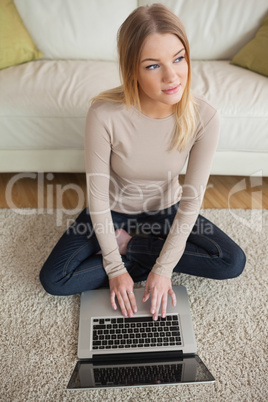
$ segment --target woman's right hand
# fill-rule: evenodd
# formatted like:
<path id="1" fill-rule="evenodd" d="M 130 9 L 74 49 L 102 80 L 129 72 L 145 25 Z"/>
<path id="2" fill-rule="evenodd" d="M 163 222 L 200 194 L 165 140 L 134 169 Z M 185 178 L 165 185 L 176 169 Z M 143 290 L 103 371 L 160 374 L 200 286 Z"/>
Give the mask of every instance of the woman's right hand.
<path id="1" fill-rule="evenodd" d="M 124 317 L 132 317 L 137 311 L 136 299 L 133 290 L 134 283 L 131 277 L 127 272 L 109 280 L 110 290 L 110 298 L 112 307 L 115 311 L 117 309 L 116 298 L 119 304 L 122 313 Z"/>

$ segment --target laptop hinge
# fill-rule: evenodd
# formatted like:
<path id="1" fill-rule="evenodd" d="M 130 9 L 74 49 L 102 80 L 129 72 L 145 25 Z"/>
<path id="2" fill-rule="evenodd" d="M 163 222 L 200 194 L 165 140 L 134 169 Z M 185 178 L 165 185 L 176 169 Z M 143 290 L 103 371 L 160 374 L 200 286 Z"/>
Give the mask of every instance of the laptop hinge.
<path id="1" fill-rule="evenodd" d="M 131 362 L 136 361 L 144 361 L 149 362 L 147 361 L 162 360 L 168 360 L 172 359 L 177 360 L 179 359 L 182 360 L 184 356 L 182 351 L 180 350 L 178 351 L 174 351 L 152 352 L 139 352 L 129 353 L 113 354 L 105 355 L 107 354 L 99 355 L 93 355 L 93 360 L 92 358 L 93 363 L 98 362 L 111 362 L 115 363 L 125 361 Z"/>

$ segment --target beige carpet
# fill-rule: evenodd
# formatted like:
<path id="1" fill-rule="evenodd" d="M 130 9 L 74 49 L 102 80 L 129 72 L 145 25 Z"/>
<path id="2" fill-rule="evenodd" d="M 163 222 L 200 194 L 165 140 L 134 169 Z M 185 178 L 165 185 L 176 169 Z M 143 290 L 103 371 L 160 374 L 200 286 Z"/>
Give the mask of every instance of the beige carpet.
<path id="1" fill-rule="evenodd" d="M 79 295 L 68 297 L 54 297 L 45 293 L 40 284 L 38 277 L 40 269 L 55 242 L 66 227 L 66 216 L 59 228 L 56 224 L 56 214 L 39 214 L 21 215 L 9 210 L 0 210 L 0 305 L 1 317 L 0 342 L 1 354 L 0 401 L 6 401 L 146 401 L 268 401 L 267 366 L 267 315 L 268 211 L 218 210 L 204 210 L 203 214 L 217 224 L 239 243 L 247 254 L 247 263 L 245 271 L 239 278 L 226 281 L 216 281 L 181 275 L 173 276 L 174 284 L 183 284 L 188 289 L 199 354 L 216 378 L 216 384 L 165 386 L 150 388 L 130 388 L 122 390 L 80 391 L 67 391 L 66 387 L 76 361 L 79 305 Z M 30 210 L 23 212 L 35 212 Z"/>

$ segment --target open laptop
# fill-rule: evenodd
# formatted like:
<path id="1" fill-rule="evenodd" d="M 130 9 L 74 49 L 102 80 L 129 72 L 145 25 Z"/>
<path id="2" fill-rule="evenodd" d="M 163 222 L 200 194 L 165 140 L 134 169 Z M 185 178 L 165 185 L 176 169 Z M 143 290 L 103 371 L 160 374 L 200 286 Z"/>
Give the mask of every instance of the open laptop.
<path id="1" fill-rule="evenodd" d="M 67 389 L 89 389 L 120 388 L 128 386 L 174 385 L 185 383 L 192 383 L 215 382 L 214 378 L 202 361 L 196 354 L 197 348 L 193 328 L 187 292 L 186 288 L 182 286 L 173 286 L 177 301 L 176 307 L 172 306 L 170 297 L 168 300 L 167 313 L 165 320 L 160 317 L 157 321 L 153 321 L 150 311 L 150 298 L 146 303 L 141 302 L 145 288 L 135 288 L 134 291 L 137 303 L 138 311 L 133 318 L 124 318 L 119 310 L 113 311 L 110 304 L 110 289 L 101 289 L 84 292 L 81 296 L 78 348 L 78 360 L 68 385 Z"/>

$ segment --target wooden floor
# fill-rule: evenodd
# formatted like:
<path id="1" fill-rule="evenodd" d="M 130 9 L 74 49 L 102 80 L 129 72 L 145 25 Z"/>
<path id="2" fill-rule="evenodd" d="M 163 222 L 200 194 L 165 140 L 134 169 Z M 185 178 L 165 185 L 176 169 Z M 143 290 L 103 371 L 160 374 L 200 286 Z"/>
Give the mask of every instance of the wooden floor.
<path id="1" fill-rule="evenodd" d="M 56 208 L 73 209 L 82 209 L 86 204 L 86 189 L 85 174 L 81 174 L 23 173 L 12 174 L 6 173 L 0 173 L 0 208 L 41 208 L 50 209 Z M 203 203 L 202 208 L 235 208 L 249 209 L 253 208 L 260 209 L 268 209 L 268 177 L 263 178 L 259 177 L 225 176 L 211 176 L 208 184 Z M 183 175 L 180 180 L 183 184 Z"/>

